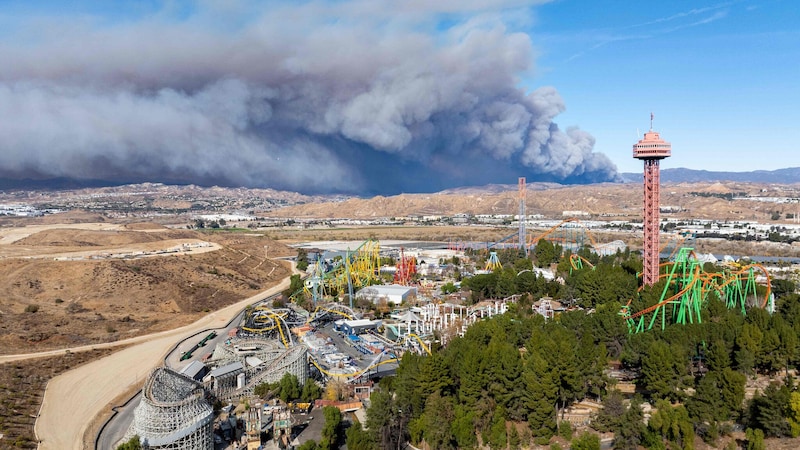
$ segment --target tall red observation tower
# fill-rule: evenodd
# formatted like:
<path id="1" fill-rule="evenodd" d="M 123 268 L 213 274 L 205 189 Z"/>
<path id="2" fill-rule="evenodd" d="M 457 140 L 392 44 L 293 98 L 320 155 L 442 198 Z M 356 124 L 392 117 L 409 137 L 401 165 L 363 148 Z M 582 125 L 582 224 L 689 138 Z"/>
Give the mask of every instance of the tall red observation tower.
<path id="1" fill-rule="evenodd" d="M 671 144 L 663 140 L 652 128 L 654 116 L 651 112 L 651 122 L 650 130 L 644 134 L 644 138 L 633 146 L 633 157 L 644 161 L 644 187 L 643 220 L 644 243 L 643 262 L 644 266 L 643 275 L 643 285 L 653 285 L 658 281 L 659 273 L 659 212 L 660 160 L 671 156 Z"/>

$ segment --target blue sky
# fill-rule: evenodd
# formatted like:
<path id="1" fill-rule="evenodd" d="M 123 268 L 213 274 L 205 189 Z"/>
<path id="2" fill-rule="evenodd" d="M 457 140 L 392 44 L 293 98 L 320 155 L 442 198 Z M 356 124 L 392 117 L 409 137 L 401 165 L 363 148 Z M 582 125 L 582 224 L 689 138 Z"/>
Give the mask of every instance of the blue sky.
<path id="1" fill-rule="evenodd" d="M 769 170 L 800 165 L 800 7 L 793 1 L 734 1 L 604 2 L 563 0 L 536 7 L 536 20 L 529 32 L 540 55 L 536 63 L 535 75 L 524 81 L 531 85 L 550 84 L 556 87 L 564 98 L 568 110 L 557 119 L 561 125 L 576 124 L 597 138 L 595 149 L 608 155 L 622 172 L 641 171 L 641 163 L 630 157 L 637 130 L 641 133 L 649 127 L 649 112 L 656 114 L 654 128 L 673 144 L 673 157 L 662 162 L 662 166 L 725 171 Z"/>
<path id="2" fill-rule="evenodd" d="M 46 1 L 0 0 L 0 177 L 23 178 L 65 177 L 271 187 L 309 192 L 395 193 L 432 191 L 456 186 L 504 182 L 526 175 L 530 181 L 589 182 L 617 179 L 615 172 L 640 172 L 642 163 L 631 158 L 631 149 L 655 113 L 655 129 L 673 144 L 673 156 L 661 166 L 724 171 L 768 170 L 799 166 L 800 117 L 800 9 L 790 0 L 677 1 L 657 2 L 570 0 L 410 0 L 260 1 L 250 0 Z"/>

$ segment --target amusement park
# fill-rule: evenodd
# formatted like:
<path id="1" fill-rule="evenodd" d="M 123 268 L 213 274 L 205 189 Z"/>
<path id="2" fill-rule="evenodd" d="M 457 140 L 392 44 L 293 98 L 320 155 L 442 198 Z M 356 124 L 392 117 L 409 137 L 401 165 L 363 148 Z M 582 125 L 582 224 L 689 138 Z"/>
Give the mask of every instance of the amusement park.
<path id="1" fill-rule="evenodd" d="M 743 408 L 763 408 L 776 395 L 767 379 L 782 370 L 790 380 L 800 355 L 795 325 L 792 281 L 782 281 L 783 263 L 698 253 L 692 246 L 696 236 L 685 229 L 663 233 L 659 202 L 659 161 L 671 155 L 671 145 L 651 129 L 633 148 L 633 157 L 644 161 L 642 222 L 630 224 L 631 246 L 622 235 L 599 231 L 593 222 L 573 217 L 533 223 L 526 211 L 526 179 L 517 179 L 518 213 L 502 237 L 487 243 L 454 236 L 446 241 L 311 241 L 294 244 L 296 271 L 287 290 L 246 307 L 225 329 L 209 330 L 192 339 L 149 377 L 126 437 L 146 439 L 151 448 L 212 448 L 312 448 L 311 429 L 324 419 L 312 421 L 312 410 L 332 408 L 348 416 L 347 448 L 393 448 L 408 443 L 436 448 L 477 448 L 476 436 L 493 448 L 505 448 L 513 440 L 546 444 L 557 436 L 570 441 L 573 429 L 583 431 L 579 438 L 591 440 L 606 431 L 614 434 L 613 448 L 633 448 L 647 440 L 671 446 L 698 439 L 706 443 L 735 442 L 734 426 L 764 427 L 757 417 L 749 419 Z M 441 413 L 451 424 L 470 423 L 465 429 L 438 430 L 434 419 Z M 706 404 L 720 391 L 728 406 Z M 674 421 L 672 433 L 653 424 Z M 790 433 L 787 429 L 765 431 L 769 437 Z M 627 445 L 618 436 L 630 436 Z"/>
<path id="2" fill-rule="evenodd" d="M 221 417 L 235 418 L 229 423 L 216 421 L 194 422 L 183 441 L 191 448 L 196 442 L 214 439 L 222 443 L 271 442 L 279 449 L 301 444 L 304 438 L 291 431 L 303 418 L 292 413 L 315 404 L 312 399 L 297 399 L 265 410 L 264 386 L 279 386 L 289 373 L 300 386 L 316 385 L 319 392 L 334 392 L 316 404 L 336 407 L 365 421 L 364 409 L 380 379 L 395 374 L 406 354 L 431 357 L 455 340 L 464 338 L 474 324 L 523 308 L 547 322 L 571 312 L 591 313 L 603 305 L 586 303 L 587 290 L 574 283 L 602 273 L 607 262 L 632 254 L 620 239 L 602 244 L 580 220 L 569 218 L 542 230 L 526 229 L 523 220 L 518 231 L 496 242 L 381 242 L 371 239 L 361 242 L 310 242 L 298 247 L 298 262 L 308 262 L 305 272 L 294 276 L 292 285 L 282 294 L 249 306 L 229 329 L 207 332 L 181 352 L 174 369 L 161 368 L 152 374 L 127 436 L 147 436 L 152 445 L 172 438 L 152 432 L 166 421 L 178 428 L 190 426 L 175 422 L 182 415 L 165 415 L 158 405 L 185 401 L 189 418 L 206 412 L 192 392 L 201 388 L 213 394 L 214 401 L 235 406 L 244 401 L 259 405 L 258 414 L 232 410 Z M 772 313 L 776 310 L 769 272 L 764 264 L 714 263 L 685 245 L 687 241 L 670 238 L 658 246 L 658 273 L 652 286 L 644 284 L 643 261 L 635 273 L 636 284 L 625 298 L 617 297 L 616 320 L 632 335 L 665 330 L 668 326 L 700 324 L 706 319 L 705 309 L 710 297 L 723 302 L 727 308 L 744 316 L 753 307 Z M 179 399 L 158 399 L 156 383 L 187 383 Z M 504 277 L 512 277 L 516 288 L 503 290 L 500 286 Z M 585 417 L 571 411 L 569 417 Z M 580 294 L 567 294 L 576 287 Z"/>

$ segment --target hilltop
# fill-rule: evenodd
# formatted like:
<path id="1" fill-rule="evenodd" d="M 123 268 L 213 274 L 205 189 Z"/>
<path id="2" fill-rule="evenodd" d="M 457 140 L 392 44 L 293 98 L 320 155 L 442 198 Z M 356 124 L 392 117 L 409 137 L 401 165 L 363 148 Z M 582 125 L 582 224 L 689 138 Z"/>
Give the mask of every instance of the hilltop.
<path id="1" fill-rule="evenodd" d="M 0 349 L 7 354 L 111 341 L 178 327 L 193 321 L 210 310 L 218 309 L 255 294 L 284 279 L 289 273 L 289 265 L 271 258 L 295 254 L 290 249 L 261 235 L 214 233 L 171 229 L 152 224 L 120 224 L 83 222 L 0 229 L 0 270 L 5 274 L 0 281 Z"/>
<path id="2" fill-rule="evenodd" d="M 352 198 L 346 200 L 308 203 L 265 211 L 264 215 L 274 217 L 353 218 L 385 218 L 432 215 L 477 214 L 518 214 L 518 194 L 516 185 L 493 185 L 484 188 L 478 187 L 455 189 L 432 194 L 404 194 L 388 197 L 380 196 L 366 199 Z M 663 183 L 661 187 L 661 207 L 671 207 L 672 213 L 664 213 L 665 217 L 769 222 L 776 210 L 784 218 L 798 211 L 797 200 L 800 195 L 800 184 L 776 184 L 733 182 L 705 182 L 701 183 Z M 586 217 L 632 219 L 641 218 L 642 189 L 639 183 L 610 183 L 568 186 L 536 183 L 528 186 L 526 201 L 527 214 L 555 218 L 578 214 Z"/>
<path id="3" fill-rule="evenodd" d="M 688 183 L 726 181 L 752 183 L 800 183 L 800 167 L 793 167 L 774 170 L 761 170 L 742 172 L 710 171 L 706 170 L 696 170 L 684 168 L 667 168 L 660 171 L 661 181 L 665 183 Z M 643 174 L 640 172 L 636 173 L 621 173 L 620 175 L 625 181 L 632 182 L 641 182 L 643 179 Z"/>

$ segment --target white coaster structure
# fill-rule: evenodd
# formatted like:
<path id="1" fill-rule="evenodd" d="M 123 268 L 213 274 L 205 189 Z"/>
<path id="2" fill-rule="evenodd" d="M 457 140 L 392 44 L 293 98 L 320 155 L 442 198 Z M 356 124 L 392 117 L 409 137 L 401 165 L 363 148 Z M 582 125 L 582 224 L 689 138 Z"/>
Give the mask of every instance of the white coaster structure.
<path id="1" fill-rule="evenodd" d="M 202 385 L 191 379 L 168 368 L 160 367 L 151 372 L 143 388 L 141 401 L 134 411 L 133 421 L 125 437 L 126 441 L 138 434 L 141 444 L 146 444 L 148 449 L 182 450 L 199 449 L 213 450 L 213 406 L 206 400 L 205 391 Z"/>
<path id="2" fill-rule="evenodd" d="M 207 364 L 214 367 L 204 379 L 204 386 L 221 400 L 232 400 L 252 395 L 256 385 L 265 382 L 273 383 L 279 381 L 287 373 L 293 374 L 301 385 L 306 383 L 308 378 L 308 355 L 307 348 L 299 343 L 287 348 L 281 345 L 280 341 L 255 337 L 233 339 L 229 344 L 218 344 Z"/>

